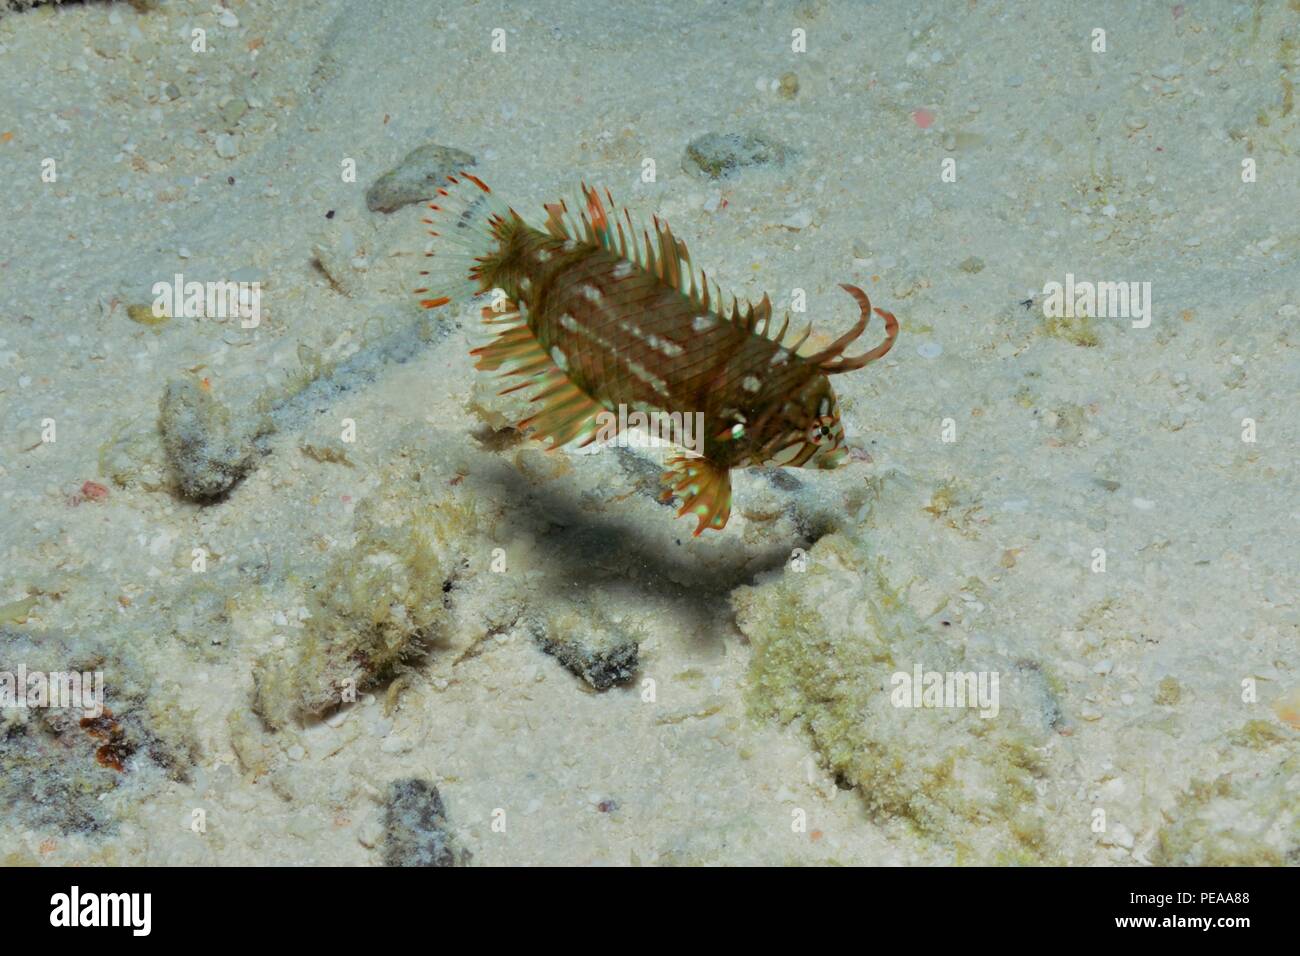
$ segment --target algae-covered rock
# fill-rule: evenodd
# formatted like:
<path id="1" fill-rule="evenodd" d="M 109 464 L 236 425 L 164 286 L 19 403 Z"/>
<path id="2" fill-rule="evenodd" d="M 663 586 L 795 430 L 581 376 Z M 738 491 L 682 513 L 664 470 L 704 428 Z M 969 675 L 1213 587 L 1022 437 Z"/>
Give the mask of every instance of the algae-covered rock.
<path id="1" fill-rule="evenodd" d="M 1151 860 L 1158 865 L 1187 866 L 1300 866 L 1300 759 L 1294 755 L 1268 766 L 1256 775 L 1222 774 L 1211 782 L 1194 782 L 1180 799 L 1168 822 L 1159 832 Z"/>
<path id="2" fill-rule="evenodd" d="M 405 867 L 449 867 L 467 864 L 470 856 L 468 851 L 458 849 L 448 827 L 445 807 L 438 789 L 427 781 L 417 778 L 405 778 L 393 781 L 388 786 L 385 802 L 385 826 L 384 862 L 386 866 Z"/>
<path id="3" fill-rule="evenodd" d="M 756 713 L 785 721 L 802 720 L 831 773 L 856 789 L 872 814 L 909 820 L 924 832 L 956 845 L 959 860 L 1038 860 L 1044 858 L 1044 809 L 1038 805 L 1035 783 L 1045 773 L 1037 749 L 1057 721 L 1039 667 L 991 657 L 976 658 L 919 619 L 887 580 L 882 561 L 841 533 L 821 539 L 809 553 L 802 572 L 790 566 L 776 580 L 732 592 L 738 626 L 752 641 L 751 702 Z"/>
<path id="4" fill-rule="evenodd" d="M 717 179 L 733 175 L 742 168 L 763 165 L 779 165 L 785 162 L 789 151 L 783 144 L 756 132 L 734 133 L 710 132 L 694 139 L 686 146 L 684 166 L 688 171 L 701 173 L 709 178 Z"/>
<path id="5" fill-rule="evenodd" d="M 159 428 L 170 475 L 178 490 L 185 497 L 197 501 L 211 501 L 222 497 L 254 467 L 255 442 L 259 429 L 250 423 L 237 423 L 231 411 L 212 394 L 210 389 L 191 379 L 180 379 L 167 383 L 160 403 Z"/>
<path id="6" fill-rule="evenodd" d="M 115 830 L 119 812 L 170 781 L 185 781 L 200 753 L 188 713 L 142 662 L 118 650 L 124 635 L 111 628 L 111 636 L 84 637 L 0 628 L 0 675 L 14 675 L 14 683 L 0 685 L 0 801 L 7 822 L 68 833 L 97 833 Z M 43 701 L 34 695 L 41 681 L 35 675 L 42 675 L 47 687 L 60 686 L 58 699 L 51 689 Z M 68 688 L 76 688 L 73 707 L 63 698 Z M 26 687 L 16 687 L 18 674 L 26 675 Z M 98 698 L 99 704 L 88 709 L 81 705 Z M 17 695 L 23 695 L 27 706 L 16 706 Z M 79 684 L 69 683 L 72 673 L 78 674 Z"/>
<path id="7" fill-rule="evenodd" d="M 372 211 L 390 213 L 404 206 L 430 198 L 446 177 L 476 163 L 475 157 L 461 150 L 435 144 L 427 144 L 410 151 L 398 165 L 384 174 L 366 191 L 366 206 Z"/>
<path id="8" fill-rule="evenodd" d="M 307 598 L 310 617 L 289 645 L 262 658 L 254 668 L 255 710 L 273 730 L 297 718 L 319 715 L 356 694 L 392 678 L 428 648 L 445 627 L 445 596 L 467 567 L 466 552 L 479 522 L 474 500 L 455 483 L 455 476 L 430 463 L 403 459 L 385 473 L 377 490 L 358 506 L 354 520 L 355 543 L 332 561 Z"/>
<path id="9" fill-rule="evenodd" d="M 638 666 L 639 642 L 635 633 L 613 621 L 592 605 L 579 605 L 563 601 L 552 605 L 544 615 L 530 622 L 533 635 L 540 648 L 560 661 L 563 665 L 598 691 L 604 691 L 617 684 L 625 683 L 634 677 Z"/>

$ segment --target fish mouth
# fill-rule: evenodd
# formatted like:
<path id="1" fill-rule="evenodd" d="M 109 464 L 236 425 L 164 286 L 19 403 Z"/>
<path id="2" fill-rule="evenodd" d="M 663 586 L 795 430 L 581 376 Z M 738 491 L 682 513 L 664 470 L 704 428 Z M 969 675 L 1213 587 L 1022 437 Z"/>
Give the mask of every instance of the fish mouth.
<path id="1" fill-rule="evenodd" d="M 824 470 L 831 470 L 839 467 L 844 464 L 847 459 L 848 455 L 847 451 L 842 447 L 836 447 L 816 457 L 814 464 L 818 468 Z"/>

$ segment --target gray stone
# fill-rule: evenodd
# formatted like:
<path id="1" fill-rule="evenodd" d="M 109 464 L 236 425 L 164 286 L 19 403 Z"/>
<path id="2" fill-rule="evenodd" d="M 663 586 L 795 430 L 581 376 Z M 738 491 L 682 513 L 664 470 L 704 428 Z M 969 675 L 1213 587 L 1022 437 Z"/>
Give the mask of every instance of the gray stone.
<path id="1" fill-rule="evenodd" d="M 785 162 L 790 151 L 785 146 L 758 133 L 726 134 L 711 132 L 692 140 L 687 146 L 684 166 L 689 170 L 697 171 L 710 178 L 717 179 L 733 175 L 742 168 L 761 165 L 779 165 Z"/>
<path id="2" fill-rule="evenodd" d="M 605 618 L 593 607 L 561 606 L 543 620 L 533 620 L 531 629 L 538 646 L 597 691 L 604 691 L 617 684 L 626 683 L 634 677 L 639 661 L 639 644 L 634 636 Z"/>
<path id="3" fill-rule="evenodd" d="M 434 144 L 426 144 L 409 152 L 398 165 L 384 174 L 366 191 L 366 206 L 372 211 L 390 213 L 407 205 L 429 199 L 447 176 L 476 163 L 475 157 L 458 149 Z"/>
<path id="4" fill-rule="evenodd" d="M 456 848 L 453 837 L 448 829 L 445 807 L 439 792 L 433 784 L 418 778 L 403 778 L 389 783 L 385 804 L 385 833 L 384 862 L 386 866 L 409 867 L 449 867 L 468 863 L 469 854 Z"/>

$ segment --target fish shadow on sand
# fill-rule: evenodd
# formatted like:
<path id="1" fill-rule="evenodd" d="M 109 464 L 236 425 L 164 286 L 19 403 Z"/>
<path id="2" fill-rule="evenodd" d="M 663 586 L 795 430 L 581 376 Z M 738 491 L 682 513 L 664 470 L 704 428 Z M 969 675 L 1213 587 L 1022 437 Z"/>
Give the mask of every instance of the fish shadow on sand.
<path id="1" fill-rule="evenodd" d="M 684 518 L 666 534 L 662 528 L 649 528 L 637 519 L 596 512 L 586 505 L 582 494 L 560 480 L 537 486 L 506 463 L 496 463 L 470 478 L 486 495 L 511 502 L 497 530 L 501 541 L 529 534 L 546 558 L 541 591 L 559 593 L 614 590 L 633 598 L 638 593 L 673 598 L 700 628 L 715 631 L 720 618 L 730 623 L 729 592 L 789 563 L 793 549 L 810 547 L 813 541 L 803 536 L 762 546 L 732 546 L 727 557 L 719 559 L 689 545 L 694 522 Z M 670 523 L 678 521 L 666 506 L 660 520 Z"/>

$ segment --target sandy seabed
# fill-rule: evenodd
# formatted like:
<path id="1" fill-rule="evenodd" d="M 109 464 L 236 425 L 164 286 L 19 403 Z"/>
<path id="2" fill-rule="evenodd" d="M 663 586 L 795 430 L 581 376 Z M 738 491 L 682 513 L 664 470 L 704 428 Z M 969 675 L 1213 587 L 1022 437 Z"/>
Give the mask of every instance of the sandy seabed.
<path id="1" fill-rule="evenodd" d="M 0 670 L 102 672 L 105 716 L 6 706 L 0 716 L 3 863 L 946 864 L 1295 864 L 1300 858 L 1296 395 L 1300 393 L 1300 166 L 1294 91 L 1300 57 L 1298 3 L 663 3 L 187 2 L 39 5 L 0 16 L 0 172 L 7 187 L 0 259 Z M 640 448 L 544 454 L 507 427 L 521 415 L 467 354 L 482 339 L 474 310 L 419 310 L 420 207 L 374 187 L 415 149 L 432 143 L 422 162 L 474 160 L 474 171 L 532 223 L 581 180 L 607 188 L 638 217 L 663 216 L 722 287 L 813 321 L 821 345 L 848 329 L 856 312 L 837 284 L 858 284 L 902 323 L 897 346 L 868 370 L 836 377 L 852 459 L 839 470 L 739 473 L 730 525 L 700 538 L 657 501 L 657 453 Z M 245 283 L 259 316 L 154 314 L 155 284 L 183 281 Z M 896 693 L 904 675 L 971 674 L 995 708 Z M 1120 283 L 1133 297 L 1053 316 L 1052 284 Z M 740 143 L 723 170 L 698 145 Z M 356 702 L 330 699 L 350 679 Z"/>

